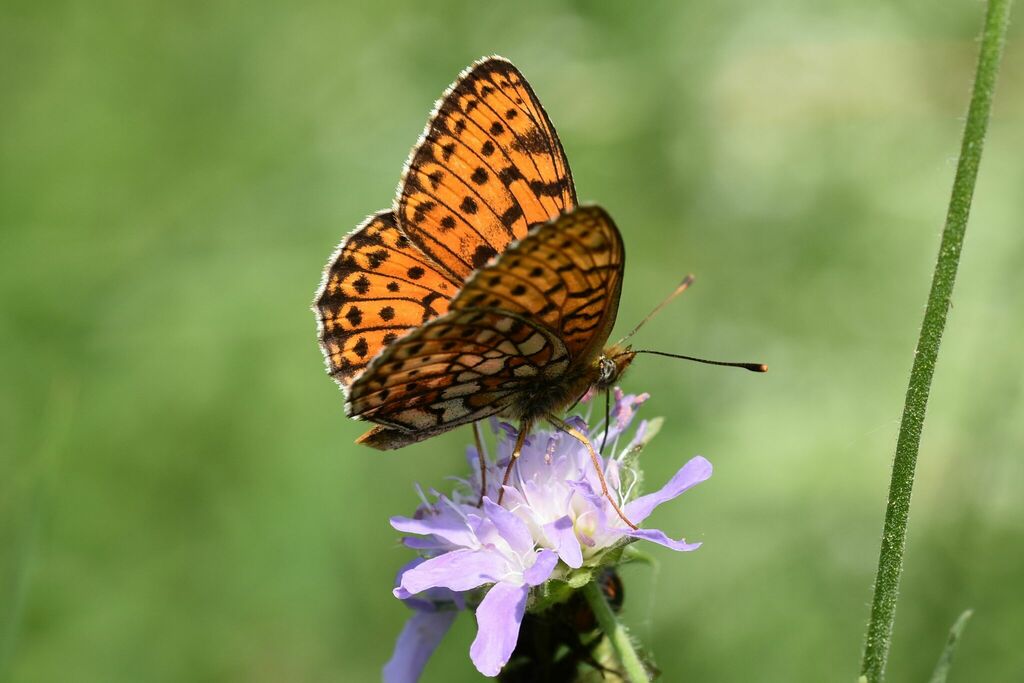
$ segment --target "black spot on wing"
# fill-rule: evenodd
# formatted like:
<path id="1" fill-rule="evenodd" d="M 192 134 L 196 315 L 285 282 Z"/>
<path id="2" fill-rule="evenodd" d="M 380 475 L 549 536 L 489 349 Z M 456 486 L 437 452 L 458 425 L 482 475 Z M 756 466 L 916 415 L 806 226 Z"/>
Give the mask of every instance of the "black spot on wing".
<path id="1" fill-rule="evenodd" d="M 561 178 L 550 182 L 544 182 L 536 180 L 530 182 L 530 188 L 537 197 L 547 196 L 548 197 L 557 197 L 561 195 L 565 184 L 565 179 Z"/>
<path id="2" fill-rule="evenodd" d="M 490 259 L 497 255 L 497 251 L 490 245 L 480 245 L 477 248 L 472 257 L 472 264 L 475 269 L 478 269 L 485 265 Z"/>
<path id="3" fill-rule="evenodd" d="M 549 137 L 537 127 L 532 127 L 529 131 L 524 134 L 520 134 L 512 143 L 512 148 L 517 151 L 533 154 L 544 154 L 552 152 Z"/>
<path id="4" fill-rule="evenodd" d="M 361 358 L 365 358 L 368 353 L 368 344 L 365 337 L 360 337 L 357 341 L 352 350 Z"/>
<path id="5" fill-rule="evenodd" d="M 379 268 L 382 263 L 387 260 L 389 256 L 389 252 L 382 248 L 381 250 L 369 253 L 368 256 L 368 263 L 371 270 Z"/>
<path id="6" fill-rule="evenodd" d="M 498 177 L 501 182 L 507 187 L 517 180 L 524 179 L 519 169 L 514 166 L 508 166 L 499 171 Z"/>
<path id="7" fill-rule="evenodd" d="M 504 212 L 500 218 L 501 222 L 506 228 L 511 230 L 512 226 L 524 215 L 522 209 L 518 203 L 516 203 Z"/>

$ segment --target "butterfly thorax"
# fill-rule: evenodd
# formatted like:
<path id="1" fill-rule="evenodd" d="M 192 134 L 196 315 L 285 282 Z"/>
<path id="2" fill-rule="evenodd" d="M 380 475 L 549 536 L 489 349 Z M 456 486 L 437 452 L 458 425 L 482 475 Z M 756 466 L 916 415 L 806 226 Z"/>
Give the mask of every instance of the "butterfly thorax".
<path id="1" fill-rule="evenodd" d="M 616 345 L 608 348 L 590 363 L 576 363 L 561 377 L 536 381 L 518 397 L 516 401 L 504 412 L 505 416 L 519 420 L 534 421 L 543 418 L 551 413 L 560 413 L 574 403 L 591 388 L 601 391 L 608 390 L 618 382 L 636 354 L 627 347 L 623 348 Z"/>

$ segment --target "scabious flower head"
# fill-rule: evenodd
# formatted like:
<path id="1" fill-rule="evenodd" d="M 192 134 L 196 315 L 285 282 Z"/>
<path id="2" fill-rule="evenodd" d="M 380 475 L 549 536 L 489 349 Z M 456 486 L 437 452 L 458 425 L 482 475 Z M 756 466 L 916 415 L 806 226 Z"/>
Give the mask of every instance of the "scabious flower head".
<path id="1" fill-rule="evenodd" d="M 409 535 L 402 542 L 422 556 L 399 571 L 394 594 L 415 612 L 400 635 L 393 656 L 383 670 L 386 683 L 415 682 L 460 609 L 474 609 L 479 630 L 469 652 L 475 666 L 483 675 L 496 676 L 512 655 L 532 589 L 552 580 L 566 581 L 574 575 L 593 573 L 598 567 L 617 560 L 624 545 L 642 538 L 678 551 L 695 550 L 700 544 L 674 540 L 658 529 L 631 529 L 620 519 L 603 493 L 587 447 L 562 431 L 535 431 L 527 438 L 499 506 L 497 502 L 502 478 L 515 442 L 516 430 L 508 424 L 495 424 L 498 437 L 495 458 L 486 458 L 487 492 L 480 507 L 478 457 L 474 447 L 466 454 L 475 476 L 458 482 L 451 496 L 432 491 L 412 517 L 393 517 L 390 524 L 398 531 Z M 640 477 L 635 457 L 657 430 L 657 423 L 642 420 L 624 447 L 622 437 L 647 395 L 624 395 L 618 389 L 610 421 L 591 430 L 581 417 L 567 420 L 597 444 L 607 439 L 612 455 L 601 460 L 609 489 L 628 518 L 638 525 L 659 505 L 711 476 L 711 464 L 699 455 L 687 462 L 665 486 L 651 494 L 636 496 Z"/>

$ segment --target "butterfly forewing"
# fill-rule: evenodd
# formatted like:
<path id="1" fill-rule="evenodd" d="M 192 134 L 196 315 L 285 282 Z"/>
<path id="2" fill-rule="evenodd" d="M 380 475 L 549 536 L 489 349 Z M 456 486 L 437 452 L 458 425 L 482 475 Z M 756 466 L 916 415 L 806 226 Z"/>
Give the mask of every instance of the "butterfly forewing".
<path id="1" fill-rule="evenodd" d="M 523 315 L 557 334 L 573 359 L 586 359 L 598 352 L 610 333 L 618 307 L 625 256 L 621 236 L 608 214 L 601 207 L 585 206 L 534 227 L 528 236 L 511 247 L 492 264 L 477 272 L 450 303 L 450 309 L 495 308 Z"/>
<path id="2" fill-rule="evenodd" d="M 315 303 L 321 344 L 330 372 L 343 387 L 349 386 L 380 350 L 408 331 L 447 311 L 450 298 L 456 293 L 459 284 L 427 258 L 399 229 L 392 211 L 386 211 L 371 217 L 345 238 L 326 269 Z"/>
<path id="3" fill-rule="evenodd" d="M 525 79 L 511 63 L 499 58 L 488 58 L 471 67 L 445 93 L 419 144 L 410 156 L 397 201 L 398 216 L 407 235 L 442 267 L 461 280 L 526 233 L 530 225 L 547 220 L 575 206 L 576 200 L 569 166 L 552 124 Z"/>

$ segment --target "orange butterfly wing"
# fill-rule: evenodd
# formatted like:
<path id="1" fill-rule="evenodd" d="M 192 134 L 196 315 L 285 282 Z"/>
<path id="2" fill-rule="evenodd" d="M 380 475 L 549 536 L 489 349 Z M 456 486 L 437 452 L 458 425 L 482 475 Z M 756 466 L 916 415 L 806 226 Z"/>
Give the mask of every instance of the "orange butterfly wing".
<path id="1" fill-rule="evenodd" d="M 446 91 L 407 163 L 396 203 L 396 212 L 405 232 L 425 253 L 460 281 L 526 234 L 529 226 L 552 218 L 576 205 L 576 197 L 569 166 L 554 128 L 525 78 L 510 62 L 492 56 L 473 65 Z"/>
<path id="2" fill-rule="evenodd" d="M 478 271 L 451 303 L 449 313 L 434 319 L 388 346 L 352 385 L 346 406 L 349 416 L 367 419 L 392 428 L 370 432 L 362 442 L 381 448 L 395 448 L 498 413 L 533 418 L 531 394 L 546 393 L 552 398 L 541 414 L 575 398 L 565 379 L 593 358 L 611 331 L 620 295 L 624 251 L 618 230 L 604 211 L 597 207 L 581 207 L 552 221 L 537 226 L 493 262 Z"/>
<path id="3" fill-rule="evenodd" d="M 400 230 L 391 210 L 370 217 L 344 239 L 329 262 L 315 300 L 320 343 L 331 375 L 346 389 L 380 350 L 410 330 L 447 311 L 449 301 L 460 285 L 428 259 Z"/>
<path id="4" fill-rule="evenodd" d="M 624 246 L 620 233 L 609 215 L 599 206 L 583 206 L 532 229 L 527 237 L 507 250 L 496 262 L 474 274 L 450 303 L 450 309 L 495 308 L 519 314 L 555 332 L 574 360 L 590 359 L 601 350 L 614 325 L 620 296 L 625 257 Z"/>

